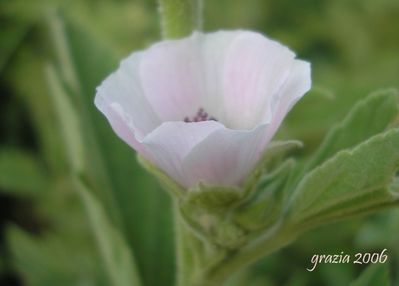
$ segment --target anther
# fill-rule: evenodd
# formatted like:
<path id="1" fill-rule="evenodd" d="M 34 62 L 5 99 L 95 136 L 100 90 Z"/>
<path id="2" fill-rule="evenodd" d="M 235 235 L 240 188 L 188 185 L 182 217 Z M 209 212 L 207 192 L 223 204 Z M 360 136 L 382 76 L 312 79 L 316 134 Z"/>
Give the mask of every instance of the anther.
<path id="1" fill-rule="evenodd" d="M 191 118 L 187 117 L 184 118 L 184 122 L 198 122 L 212 120 L 212 121 L 216 121 L 218 120 L 214 117 L 213 116 L 209 117 L 209 114 L 206 112 L 205 112 L 203 108 L 199 108 L 199 109 L 194 117 Z"/>

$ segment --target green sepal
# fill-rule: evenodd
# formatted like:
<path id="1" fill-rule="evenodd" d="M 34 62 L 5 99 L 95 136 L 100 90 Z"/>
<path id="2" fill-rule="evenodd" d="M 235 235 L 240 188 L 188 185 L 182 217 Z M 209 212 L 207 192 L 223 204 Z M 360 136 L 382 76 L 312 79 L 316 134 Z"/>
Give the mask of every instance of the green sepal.
<path id="1" fill-rule="evenodd" d="M 261 176 L 266 173 L 270 173 L 274 169 L 279 166 L 284 159 L 291 153 L 296 150 L 303 147 L 303 143 L 301 141 L 293 140 L 288 140 L 286 141 L 274 141 L 269 144 L 266 149 L 263 155 L 256 165 L 247 179 L 244 184 L 244 190 L 248 191 L 256 185 Z"/>
<path id="2" fill-rule="evenodd" d="M 290 152 L 303 146 L 300 141 L 278 141 L 270 143 L 262 158 L 251 173 L 249 179 L 244 183 L 242 188 L 217 186 L 209 186 L 201 183 L 196 187 L 188 190 L 180 204 L 183 217 L 199 236 L 225 248 L 234 249 L 245 243 L 251 231 L 266 230 L 281 214 L 285 197 L 283 186 L 294 163 L 291 159 L 281 163 Z"/>
<path id="3" fill-rule="evenodd" d="M 145 169 L 157 178 L 162 188 L 166 190 L 173 197 L 177 200 L 181 215 L 186 225 L 202 240 L 227 248 L 233 248 L 237 247 L 244 242 L 243 235 L 243 231 L 232 223 L 227 214 L 241 202 L 244 196 L 243 189 L 218 186 L 208 186 L 202 183 L 193 188 L 186 190 L 171 178 L 158 168 L 138 154 L 138 160 Z"/>
<path id="4" fill-rule="evenodd" d="M 262 158 L 257 165 L 256 170 L 265 171 L 265 170 L 269 172 L 274 169 L 280 166 L 281 162 L 284 161 L 287 156 L 293 152 L 303 147 L 303 142 L 296 140 L 288 140 L 284 141 L 272 141 L 267 147 Z"/>
<path id="5" fill-rule="evenodd" d="M 202 239 L 224 248 L 233 249 L 237 248 L 245 242 L 245 232 L 233 222 L 231 218 L 235 208 L 241 203 L 244 197 L 244 193 L 241 189 L 217 186 L 208 186 L 201 183 L 195 188 L 188 190 L 183 199 L 179 203 L 182 216 L 194 232 Z"/>
<path id="6" fill-rule="evenodd" d="M 275 141 L 270 143 L 261 159 L 256 166 L 244 185 L 245 195 L 245 199 L 242 205 L 234 212 L 234 219 L 237 224 L 247 231 L 254 231 L 264 229 L 277 220 L 284 208 L 284 203 L 286 199 L 286 195 L 284 187 L 292 170 L 295 163 L 293 159 L 284 160 L 289 154 L 303 147 L 302 141 L 290 140 L 288 141 Z"/>
<path id="7" fill-rule="evenodd" d="M 202 183 L 201 183 L 194 189 L 189 189 L 184 199 L 184 203 L 191 206 L 202 210 L 209 213 L 213 213 L 222 214 L 238 205 L 243 198 L 244 194 L 241 189 L 232 187 L 214 186 L 208 186 Z"/>
<path id="8" fill-rule="evenodd" d="M 283 192 L 283 185 L 293 165 L 293 160 L 282 162 L 288 154 L 302 146 L 302 142 L 291 140 L 293 141 L 278 141 L 270 143 L 261 159 L 241 187 L 212 186 L 201 183 L 194 187 L 186 190 L 162 171 L 139 155 L 138 160 L 144 168 L 157 178 L 161 186 L 177 200 L 182 217 L 189 228 L 201 239 L 210 242 L 223 248 L 234 249 L 245 243 L 249 232 L 267 228 L 281 213 L 285 196 Z"/>
<path id="9" fill-rule="evenodd" d="M 261 188 L 261 185 L 265 186 L 269 174 L 273 174 L 275 170 L 279 170 L 285 159 L 288 155 L 299 149 L 303 147 L 303 143 L 301 141 L 293 140 L 288 140 L 286 141 L 274 141 L 269 144 L 266 149 L 262 157 L 257 164 L 248 177 L 243 186 L 245 194 L 246 200 L 251 200 Z M 260 184 L 261 180 L 265 183 Z"/>
<path id="10" fill-rule="evenodd" d="M 274 223 L 281 216 L 284 209 L 284 203 L 286 199 L 286 195 L 283 191 L 289 175 L 292 170 L 295 163 L 293 159 L 288 159 L 278 168 L 271 173 L 263 175 L 256 184 L 253 197 L 240 207 L 235 214 L 235 221 L 246 230 L 253 231 L 264 229 Z"/>

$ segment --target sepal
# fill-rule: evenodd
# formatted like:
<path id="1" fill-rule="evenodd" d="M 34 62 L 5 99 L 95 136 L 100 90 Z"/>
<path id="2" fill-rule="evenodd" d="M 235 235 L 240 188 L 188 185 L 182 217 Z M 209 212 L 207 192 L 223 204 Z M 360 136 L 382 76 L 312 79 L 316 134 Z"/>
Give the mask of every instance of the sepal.
<path id="1" fill-rule="evenodd" d="M 250 194 L 254 189 L 263 175 L 270 173 L 277 168 L 279 168 L 280 164 L 284 161 L 286 157 L 295 151 L 303 147 L 303 143 L 301 141 L 293 140 L 289 140 L 285 141 L 274 141 L 269 144 L 264 154 L 248 177 L 244 184 L 245 192 Z"/>
<path id="2" fill-rule="evenodd" d="M 275 222 L 276 222 L 283 212 L 286 199 L 286 195 L 284 189 L 290 174 L 295 164 L 294 160 L 288 159 L 278 168 L 271 173 L 261 176 L 253 191 L 253 197 L 237 209 L 235 216 L 235 221 L 247 231 L 255 231 L 267 228 Z"/>
<path id="3" fill-rule="evenodd" d="M 289 175 L 294 165 L 294 160 L 287 160 L 283 161 L 288 154 L 301 147 L 302 143 L 298 141 L 279 141 L 270 143 L 261 159 L 241 187 L 212 186 L 201 183 L 195 187 L 186 190 L 163 172 L 139 155 L 139 161 L 144 168 L 157 178 L 163 188 L 170 193 L 177 203 L 181 216 L 185 223 L 201 240 L 225 249 L 236 249 L 248 242 L 253 232 L 266 231 L 280 216 L 284 208 L 285 196 L 283 189 Z"/>
<path id="4" fill-rule="evenodd" d="M 209 186 L 201 184 L 195 189 L 190 189 L 182 200 L 179 201 L 180 209 L 184 218 L 189 226 L 199 236 L 204 240 L 223 248 L 234 249 L 245 243 L 245 231 L 239 226 L 235 224 L 233 219 L 235 210 L 242 202 L 244 195 L 242 189 L 234 188 Z"/>

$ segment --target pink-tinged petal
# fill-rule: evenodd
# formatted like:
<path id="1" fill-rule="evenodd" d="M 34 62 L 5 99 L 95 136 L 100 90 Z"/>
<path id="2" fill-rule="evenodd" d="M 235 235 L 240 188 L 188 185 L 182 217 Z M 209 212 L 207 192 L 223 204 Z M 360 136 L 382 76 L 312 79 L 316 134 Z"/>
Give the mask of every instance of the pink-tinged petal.
<path id="1" fill-rule="evenodd" d="M 147 159 L 157 166 L 183 186 L 186 181 L 182 171 L 182 161 L 193 148 L 213 132 L 219 129 L 223 129 L 225 127 L 217 121 L 204 121 L 202 122 L 191 123 L 177 122 L 166 122 L 145 137 L 141 143 L 145 146 L 146 152 L 149 155 L 144 155 Z"/>
<path id="2" fill-rule="evenodd" d="M 198 33 L 194 33 L 191 37 L 180 40 L 164 41 L 150 47 L 145 53 L 140 66 L 140 77 L 144 92 L 152 107 L 162 121 L 177 121 L 194 114 L 201 107 L 200 104 L 201 97 L 204 93 L 203 75 L 201 69 L 201 59 L 199 56 L 199 51 L 201 44 L 202 34 Z"/>
<path id="3" fill-rule="evenodd" d="M 271 106 L 279 89 L 287 79 L 294 61 L 295 54 L 286 47 L 275 41 L 269 39 L 258 33 L 250 32 L 241 32 L 231 44 L 225 56 L 224 72 L 223 76 L 224 94 L 224 105 L 225 115 L 222 120 L 227 123 L 227 126 L 234 129 L 251 129 L 261 122 L 270 122 L 272 114 Z M 268 117 L 264 118 L 265 110 Z"/>
<path id="4" fill-rule="evenodd" d="M 147 101 L 143 93 L 139 76 L 138 68 L 141 60 L 144 53 L 134 53 L 126 59 L 122 61 L 119 69 L 104 80 L 97 90 L 95 101 L 96 106 L 108 117 L 107 111 L 111 105 L 118 106 L 118 113 L 123 120 L 127 120 L 125 124 L 131 128 L 137 138 L 141 138 L 161 124 L 161 122 Z"/>
<path id="5" fill-rule="evenodd" d="M 208 113 L 217 118 L 224 112 L 223 103 L 223 74 L 226 52 L 235 39 L 244 32 L 240 31 L 220 31 L 215 33 L 205 34 L 195 31 L 192 36 L 181 40 L 163 41 L 149 48 L 146 52 L 140 67 L 141 77 L 146 97 L 156 112 L 163 121 L 177 121 L 194 115 L 199 108 L 204 108 Z"/>
<path id="6" fill-rule="evenodd" d="M 95 104 L 100 111 L 105 115 L 112 128 L 117 135 L 131 147 L 137 151 L 143 154 L 146 152 L 141 143 L 138 142 L 134 135 L 134 131 L 128 124 L 128 122 L 125 117 L 125 113 L 122 108 L 118 103 L 109 104 L 108 102 L 105 102 L 104 98 L 100 96 L 96 96 L 95 100 Z"/>
<path id="7" fill-rule="evenodd" d="M 224 128 L 216 131 L 211 134 L 191 151 L 183 161 L 183 166 L 185 186 L 194 186 L 201 182 L 211 185 L 232 186 L 238 186 L 255 165 L 261 156 L 266 143 L 265 138 L 268 126 L 264 124 L 252 130 L 233 130 Z"/>
<path id="8" fill-rule="evenodd" d="M 279 99 L 277 103 L 273 108 L 274 112 L 271 124 L 270 123 L 269 136 L 267 136 L 271 139 L 279 127 L 281 123 L 287 114 L 297 102 L 306 92 L 310 90 L 311 86 L 311 68 L 309 63 L 304 61 L 299 60 L 295 60 L 294 64 L 292 68 L 289 76 L 287 80 L 280 90 L 278 96 Z"/>
<path id="9" fill-rule="evenodd" d="M 203 76 L 204 92 L 201 97 L 201 106 L 210 114 L 221 121 L 225 123 L 223 120 L 224 112 L 224 95 L 223 76 L 226 54 L 232 42 L 243 32 L 241 31 L 219 31 L 212 33 L 202 35 L 200 51 L 199 57 L 201 58 L 201 68 Z"/>
<path id="10" fill-rule="evenodd" d="M 209 34 L 197 33 L 185 39 L 161 42 L 142 52 L 135 53 L 123 61 L 119 69 L 105 80 L 98 89 L 95 101 L 96 106 L 104 113 L 115 132 L 128 144 L 174 179 L 185 187 L 190 188 L 201 182 L 212 185 L 239 186 L 258 161 L 268 143 L 293 105 L 309 90 L 311 82 L 309 64 L 295 59 L 295 54 L 286 47 L 255 32 L 241 31 L 223 31 Z M 194 121 L 213 117 L 219 120 L 190 123 L 181 122 L 186 117 Z M 199 108 L 205 109 L 199 113 Z"/>

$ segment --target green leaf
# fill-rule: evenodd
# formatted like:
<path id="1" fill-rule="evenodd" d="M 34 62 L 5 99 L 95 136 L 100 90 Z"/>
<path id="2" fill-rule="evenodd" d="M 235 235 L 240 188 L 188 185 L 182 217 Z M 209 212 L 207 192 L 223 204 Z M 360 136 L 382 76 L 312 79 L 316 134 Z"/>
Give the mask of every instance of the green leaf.
<path id="1" fill-rule="evenodd" d="M 372 136 L 384 131 L 398 116 L 399 110 L 399 106 L 398 102 L 399 96 L 398 90 L 392 89 L 375 92 L 365 99 L 358 102 L 344 120 L 335 126 L 326 136 L 323 142 L 305 169 L 310 170 L 317 166 L 341 150 L 350 148 L 366 140 Z"/>
<path id="2" fill-rule="evenodd" d="M 52 65 L 48 64 L 45 67 L 45 73 L 47 82 L 49 89 L 49 93 L 54 105 L 60 127 L 63 140 L 63 146 L 66 152 L 70 169 L 74 173 L 84 172 L 89 173 L 93 169 L 90 165 L 91 161 L 88 160 L 87 151 L 91 149 L 85 148 L 86 145 L 84 141 L 84 117 L 79 114 L 78 109 L 72 102 L 72 98 L 63 85 L 59 74 Z M 120 221 L 119 214 L 112 195 L 107 188 L 98 188 L 98 194 L 106 205 L 114 220 L 119 223 Z"/>
<path id="3" fill-rule="evenodd" d="M 55 174 L 62 176 L 65 174 L 67 165 L 66 158 L 61 132 L 54 107 L 52 99 L 49 95 L 44 73 L 42 59 L 31 50 L 25 47 L 20 50 L 13 64 L 13 68 L 10 73 L 10 83 L 14 88 L 15 95 L 26 106 L 30 121 L 34 128 L 35 137 L 40 151 L 40 156 L 48 170 L 49 174 Z M 29 81 L 25 80 L 27 78 L 31 79 Z"/>
<path id="4" fill-rule="evenodd" d="M 295 191 L 290 209 L 290 218 L 309 227 L 313 224 L 324 223 L 354 215 L 370 212 L 397 204 L 399 196 L 395 177 L 399 167 L 399 129 L 393 129 L 382 134 L 375 136 L 351 150 L 345 150 L 340 152 L 332 158 L 305 176 Z"/>
<path id="5" fill-rule="evenodd" d="M 109 277 L 110 285 L 137 285 L 137 286 L 141 285 L 140 278 L 135 264 L 133 260 L 133 255 L 128 245 L 121 234 L 110 222 L 100 203 L 91 195 L 86 185 L 80 179 L 77 183 L 78 190 L 82 200 L 83 204 L 86 209 L 91 227 L 97 242 L 104 265 L 105 270 Z"/>
<path id="6" fill-rule="evenodd" d="M 17 0 L 15 1 L 0 1 L 0 16 L 2 21 L 2 25 L 0 29 L 0 32 L 2 40 L 0 43 L 0 73 L 2 73 L 12 57 L 16 54 L 17 51 L 23 44 L 36 21 L 43 5 L 42 1 L 30 1 L 29 3 Z"/>
<path id="7" fill-rule="evenodd" d="M 76 172 L 82 172 L 85 168 L 84 161 L 85 155 L 84 145 L 81 134 L 83 133 L 81 127 L 80 120 L 77 109 L 72 104 L 69 95 L 64 88 L 54 66 L 47 64 L 45 67 L 45 73 L 47 82 L 49 89 L 49 94 L 53 101 L 59 123 L 62 133 L 61 133 L 67 153 L 71 169 Z"/>
<path id="8" fill-rule="evenodd" d="M 391 285 L 388 273 L 388 264 L 370 264 L 372 265 L 368 266 L 356 280 L 349 285 L 352 286 L 372 286 L 376 285 L 381 286 L 387 286 Z"/>
<path id="9" fill-rule="evenodd" d="M 29 26 L 23 23 L 18 23 L 16 26 L 15 23 L 13 29 L 6 30 L 0 31 L 2 36 L 2 40 L 0 44 L 0 73 L 2 73 L 4 68 L 5 68 L 10 59 L 18 48 L 22 43 L 29 31 Z M 10 27 L 12 25 L 7 23 Z"/>
<path id="10" fill-rule="evenodd" d="M 33 155 L 21 150 L 9 149 L 0 149 L 0 191 L 7 192 L 13 195 L 24 196 L 35 196 L 43 194 L 47 187 L 47 179 L 43 171 L 43 167 Z"/>
<path id="11" fill-rule="evenodd" d="M 116 68 L 118 55 L 116 51 L 108 44 L 106 40 L 82 26 L 72 19 L 66 18 L 64 22 L 65 41 L 68 45 L 73 69 L 78 80 L 80 94 L 74 98 L 77 102 L 83 119 L 82 124 L 86 146 L 90 146 L 87 151 L 91 183 L 95 183 L 96 189 L 105 188 L 115 198 L 117 209 L 121 214 L 125 234 L 129 245 L 134 248 L 141 273 L 145 284 L 152 285 L 167 285 L 172 283 L 174 272 L 173 241 L 172 219 L 169 196 L 159 188 L 155 180 L 142 169 L 137 162 L 135 152 L 121 140 L 116 135 L 105 118 L 95 107 L 93 102 L 96 88 L 106 76 Z M 109 210 L 109 202 L 99 198 L 104 205 Z"/>
<path id="12" fill-rule="evenodd" d="M 48 233 L 37 236 L 30 234 L 16 226 L 7 227 L 7 242 L 9 250 L 12 255 L 9 262 L 23 279 L 26 285 L 39 286 L 51 286 L 56 285 L 63 286 L 76 285 L 99 286 L 107 286 L 106 280 L 95 257 L 93 250 L 89 245 L 82 243 L 82 241 L 76 242 L 56 233 Z"/>

